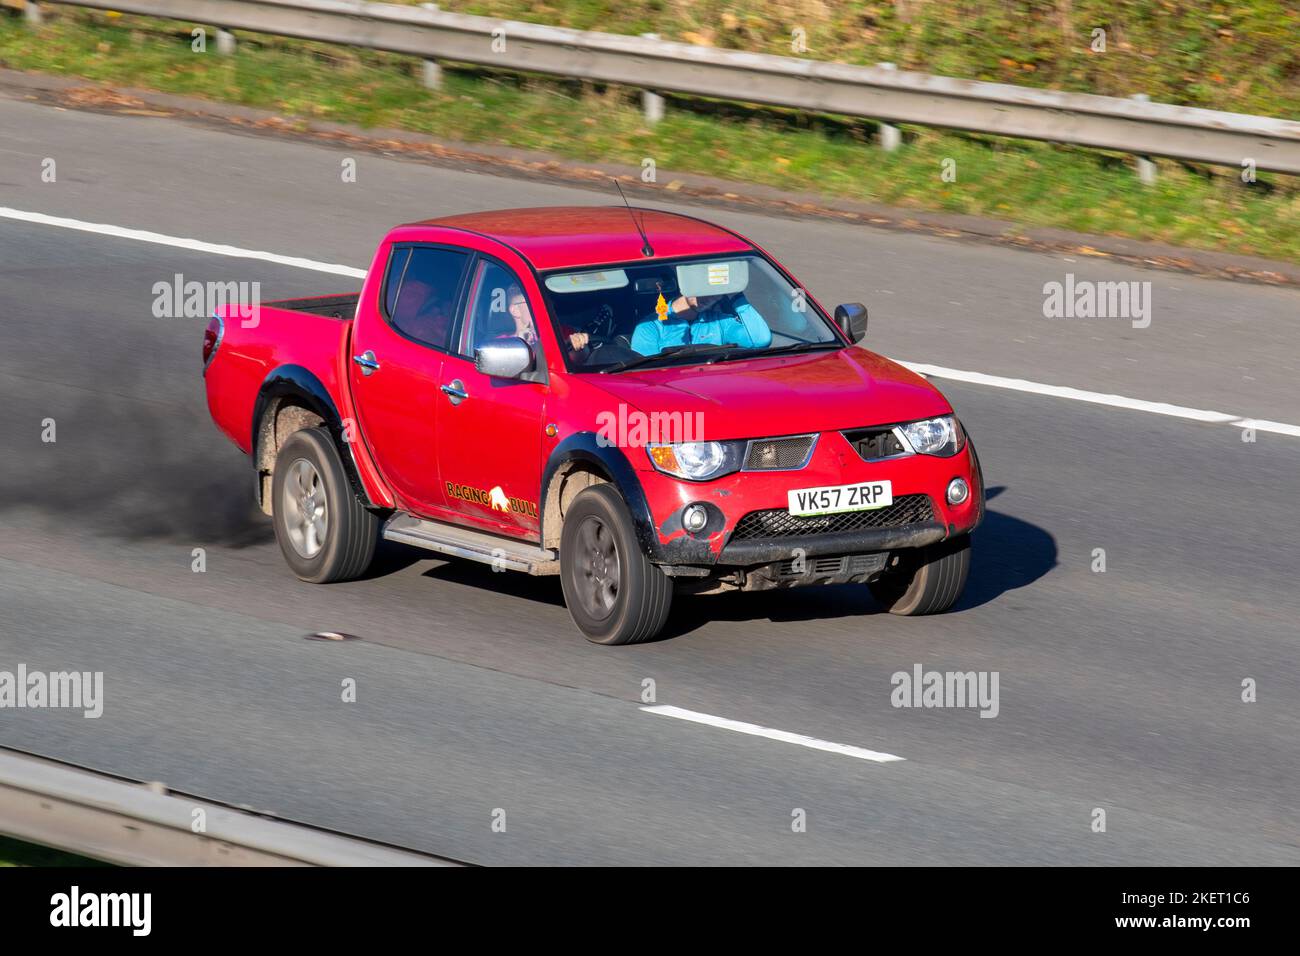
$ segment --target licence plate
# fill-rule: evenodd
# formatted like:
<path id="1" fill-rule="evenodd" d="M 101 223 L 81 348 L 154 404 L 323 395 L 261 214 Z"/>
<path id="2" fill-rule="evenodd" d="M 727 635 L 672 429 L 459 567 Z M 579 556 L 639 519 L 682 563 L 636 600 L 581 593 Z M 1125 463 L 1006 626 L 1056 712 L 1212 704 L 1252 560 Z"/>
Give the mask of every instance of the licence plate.
<path id="1" fill-rule="evenodd" d="M 792 516 L 809 516 L 879 509 L 893 504 L 891 481 L 885 480 L 844 485 L 792 490 L 788 491 L 788 510 Z"/>

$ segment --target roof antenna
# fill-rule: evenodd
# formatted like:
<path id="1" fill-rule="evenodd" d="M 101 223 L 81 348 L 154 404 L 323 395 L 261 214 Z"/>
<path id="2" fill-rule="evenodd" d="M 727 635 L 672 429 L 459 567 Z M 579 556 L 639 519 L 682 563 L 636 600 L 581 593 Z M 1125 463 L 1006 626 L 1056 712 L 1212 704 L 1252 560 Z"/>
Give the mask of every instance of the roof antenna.
<path id="1" fill-rule="evenodd" d="M 641 251 L 644 257 L 650 258 L 655 255 L 654 251 L 642 226 L 638 221 L 630 205 L 627 201 L 620 184 L 617 178 L 612 178 L 616 186 L 643 241 L 643 245 Z"/>

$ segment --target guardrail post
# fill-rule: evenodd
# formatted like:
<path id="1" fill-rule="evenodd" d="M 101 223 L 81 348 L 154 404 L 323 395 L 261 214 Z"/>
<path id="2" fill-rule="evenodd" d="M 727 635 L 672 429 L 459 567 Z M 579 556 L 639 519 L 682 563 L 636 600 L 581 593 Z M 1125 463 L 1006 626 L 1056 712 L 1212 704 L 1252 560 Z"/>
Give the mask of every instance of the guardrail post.
<path id="1" fill-rule="evenodd" d="M 1144 185 L 1155 185 L 1157 178 L 1157 166 L 1148 156 L 1142 155 L 1135 156 L 1137 170 L 1140 182 Z M 1133 94 L 1130 98 L 1143 102 L 1150 102 L 1150 97 L 1146 94 Z"/>
<path id="2" fill-rule="evenodd" d="M 647 123 L 653 125 L 658 123 L 664 118 L 665 102 L 662 96 L 650 90 L 642 90 L 642 103 L 644 116 Z M 644 33 L 640 35 L 646 39 L 659 40 L 659 35 L 655 33 Z"/>
<path id="3" fill-rule="evenodd" d="M 437 60 L 425 59 L 422 64 L 422 82 L 424 87 L 431 90 L 441 90 L 443 82 L 443 73 L 441 65 Z M 437 12 L 440 8 L 438 3 L 426 2 L 419 5 L 423 9 Z"/>
<path id="4" fill-rule="evenodd" d="M 880 122 L 880 147 L 886 151 L 893 152 L 901 146 L 901 128 L 888 123 Z M 896 64 L 889 62 L 882 62 L 877 65 L 884 70 L 896 70 Z"/>
<path id="5" fill-rule="evenodd" d="M 38 26 L 42 24 L 43 20 L 42 12 L 40 7 L 36 0 L 27 0 L 24 6 L 24 18 L 26 23 L 31 26 Z"/>
<path id="6" fill-rule="evenodd" d="M 665 110 L 663 96 L 645 89 L 642 93 L 642 102 L 645 119 L 647 123 L 656 124 L 663 119 Z"/>
<path id="7" fill-rule="evenodd" d="M 216 33 L 216 47 L 218 55 L 229 56 L 235 54 L 237 45 L 235 37 L 233 33 L 218 26 Z"/>

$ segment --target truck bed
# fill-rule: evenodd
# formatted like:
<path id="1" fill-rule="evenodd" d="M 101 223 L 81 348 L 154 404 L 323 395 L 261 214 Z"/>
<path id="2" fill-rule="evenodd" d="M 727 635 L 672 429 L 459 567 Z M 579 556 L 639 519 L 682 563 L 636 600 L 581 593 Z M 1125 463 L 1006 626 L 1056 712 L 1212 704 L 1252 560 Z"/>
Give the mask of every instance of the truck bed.
<path id="1" fill-rule="evenodd" d="M 354 317 L 360 293 L 321 296 L 273 301 L 265 303 L 266 306 L 289 311 L 302 312 L 324 317 L 348 320 Z"/>
<path id="2" fill-rule="evenodd" d="M 252 451 L 254 437 L 252 427 L 257 397 L 272 373 L 299 379 L 312 377 L 337 410 L 345 408 L 346 373 L 345 356 L 360 292 L 264 302 L 253 322 L 226 313 L 222 339 L 205 374 L 209 408 L 216 425 L 247 453 Z"/>

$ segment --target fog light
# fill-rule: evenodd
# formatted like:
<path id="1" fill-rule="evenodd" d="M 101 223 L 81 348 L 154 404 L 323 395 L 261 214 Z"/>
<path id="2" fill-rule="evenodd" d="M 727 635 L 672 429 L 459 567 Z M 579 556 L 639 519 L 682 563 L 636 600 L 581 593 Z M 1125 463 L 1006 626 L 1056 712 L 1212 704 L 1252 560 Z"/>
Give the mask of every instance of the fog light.
<path id="1" fill-rule="evenodd" d="M 704 506 L 697 503 L 689 506 L 684 510 L 682 520 L 684 528 L 688 531 L 694 533 L 703 530 L 708 521 L 708 513 Z"/>
<path id="2" fill-rule="evenodd" d="M 959 505 L 965 502 L 969 495 L 969 487 L 966 481 L 962 478 L 958 477 L 953 479 L 948 485 L 946 494 L 947 500 L 950 505 Z"/>

